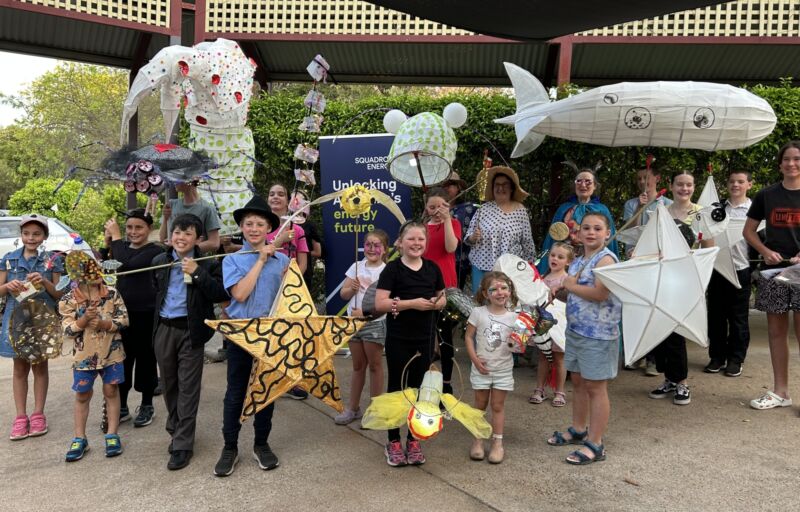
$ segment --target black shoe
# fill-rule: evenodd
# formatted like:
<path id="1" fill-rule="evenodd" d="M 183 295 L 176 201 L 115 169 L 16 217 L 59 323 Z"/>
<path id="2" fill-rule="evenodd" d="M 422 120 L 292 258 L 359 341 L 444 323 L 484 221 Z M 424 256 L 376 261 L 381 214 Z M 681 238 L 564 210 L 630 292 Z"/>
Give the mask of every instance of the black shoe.
<path id="1" fill-rule="evenodd" d="M 222 453 L 214 469 L 214 475 L 221 477 L 229 476 L 233 473 L 238 460 L 238 450 L 235 448 L 223 448 Z"/>
<path id="2" fill-rule="evenodd" d="M 742 363 L 731 361 L 730 360 L 725 368 L 724 374 L 729 377 L 737 377 L 741 375 L 742 371 Z"/>
<path id="3" fill-rule="evenodd" d="M 674 394 L 673 403 L 677 405 L 688 405 L 691 401 L 691 393 L 689 388 L 684 384 L 677 384 Z"/>
<path id="4" fill-rule="evenodd" d="M 657 388 L 649 393 L 649 397 L 655 399 L 661 399 L 673 394 L 676 390 L 676 384 L 666 379 L 661 386 Z"/>
<path id="5" fill-rule="evenodd" d="M 299 387 L 293 387 L 292 389 L 285 393 L 286 397 L 296 400 L 303 400 L 307 399 L 309 395 L 306 391 Z"/>
<path id="6" fill-rule="evenodd" d="M 192 458 L 193 452 L 190 450 L 175 450 L 172 454 L 168 463 L 166 467 L 170 470 L 178 470 L 183 468 L 187 466 Z"/>
<path id="7" fill-rule="evenodd" d="M 706 373 L 719 373 L 725 366 L 725 362 L 714 360 L 712 360 L 705 366 L 704 371 Z"/>
<path id="8" fill-rule="evenodd" d="M 174 449 L 173 448 L 173 442 L 172 440 L 169 444 L 168 448 L 168 452 L 169 454 L 173 454 Z"/>
<path id="9" fill-rule="evenodd" d="M 135 428 L 143 427 L 151 424 L 155 415 L 154 406 L 150 405 L 141 405 L 137 410 L 137 415 L 133 422 Z"/>
<path id="10" fill-rule="evenodd" d="M 271 470 L 276 468 L 279 464 L 278 458 L 271 450 L 268 444 L 262 445 L 254 445 L 253 452 L 254 458 L 258 461 L 259 467 L 263 470 Z"/>

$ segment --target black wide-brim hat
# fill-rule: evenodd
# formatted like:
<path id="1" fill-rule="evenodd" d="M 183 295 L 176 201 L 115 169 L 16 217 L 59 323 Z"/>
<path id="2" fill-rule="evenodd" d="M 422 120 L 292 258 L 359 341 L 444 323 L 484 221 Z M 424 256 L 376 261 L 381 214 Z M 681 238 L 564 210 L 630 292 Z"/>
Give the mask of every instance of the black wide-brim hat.
<path id="1" fill-rule="evenodd" d="M 240 225 L 243 217 L 249 213 L 254 213 L 266 218 L 269 222 L 271 227 L 270 231 L 273 231 L 280 226 L 280 221 L 277 215 L 274 214 L 266 201 L 260 195 L 254 195 L 251 199 L 245 206 L 234 211 L 233 214 L 234 219 L 237 225 Z"/>

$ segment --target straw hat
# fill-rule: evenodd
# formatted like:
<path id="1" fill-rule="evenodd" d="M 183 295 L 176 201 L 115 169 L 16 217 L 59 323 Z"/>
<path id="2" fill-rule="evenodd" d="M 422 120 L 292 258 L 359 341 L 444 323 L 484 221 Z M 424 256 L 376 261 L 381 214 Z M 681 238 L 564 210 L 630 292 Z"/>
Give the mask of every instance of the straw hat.
<path id="1" fill-rule="evenodd" d="M 518 176 L 514 170 L 508 167 L 502 166 L 497 166 L 487 169 L 486 176 L 486 182 L 484 196 L 486 201 L 494 201 L 493 188 L 493 183 L 495 176 L 499 174 L 507 177 L 513 182 L 515 186 L 512 200 L 522 203 L 527 198 L 529 194 L 521 188 Z"/>

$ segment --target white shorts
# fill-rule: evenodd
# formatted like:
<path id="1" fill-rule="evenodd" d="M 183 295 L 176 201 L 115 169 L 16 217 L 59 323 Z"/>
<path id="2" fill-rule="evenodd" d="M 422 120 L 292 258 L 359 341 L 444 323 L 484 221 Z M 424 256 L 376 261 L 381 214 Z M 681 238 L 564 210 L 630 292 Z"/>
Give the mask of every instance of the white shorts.
<path id="1" fill-rule="evenodd" d="M 499 371 L 493 371 L 486 375 L 481 374 L 472 364 L 470 375 L 470 382 L 474 390 L 485 390 L 494 389 L 506 391 L 514 391 L 514 385 L 513 368 Z"/>

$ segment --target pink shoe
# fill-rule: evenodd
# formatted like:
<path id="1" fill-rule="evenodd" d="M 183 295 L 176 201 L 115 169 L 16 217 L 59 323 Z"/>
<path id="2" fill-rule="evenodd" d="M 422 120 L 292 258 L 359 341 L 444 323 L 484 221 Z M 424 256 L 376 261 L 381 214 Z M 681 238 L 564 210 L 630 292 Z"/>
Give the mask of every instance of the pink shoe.
<path id="1" fill-rule="evenodd" d="M 45 415 L 42 413 L 35 413 L 30 416 L 30 421 L 29 436 L 32 437 L 41 436 L 47 433 L 48 431 L 47 421 Z"/>
<path id="2" fill-rule="evenodd" d="M 415 440 L 408 440 L 406 445 L 407 463 L 410 465 L 423 465 L 426 461 L 424 454 L 422 453 L 419 441 Z"/>
<path id="3" fill-rule="evenodd" d="M 12 430 L 10 436 L 10 440 L 21 440 L 27 438 L 29 435 L 29 421 L 27 415 L 20 415 L 15 418 L 12 426 Z"/>

